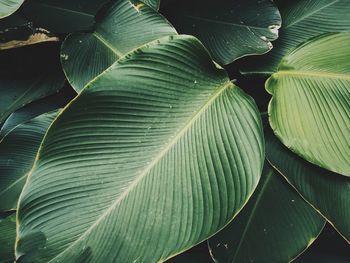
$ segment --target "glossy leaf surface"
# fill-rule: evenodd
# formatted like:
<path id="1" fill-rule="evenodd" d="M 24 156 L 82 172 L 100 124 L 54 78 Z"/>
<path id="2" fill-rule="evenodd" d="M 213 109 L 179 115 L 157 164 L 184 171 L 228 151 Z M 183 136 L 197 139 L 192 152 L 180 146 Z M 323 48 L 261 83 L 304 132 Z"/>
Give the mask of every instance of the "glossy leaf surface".
<path id="1" fill-rule="evenodd" d="M 312 206 L 316 208 L 349 242 L 350 238 L 350 178 L 339 175 L 326 170 L 307 162 L 287 149 L 275 136 L 271 135 L 267 140 L 266 153 L 269 161 Z"/>
<path id="2" fill-rule="evenodd" d="M 72 86 L 79 92 L 90 81 L 114 63 L 118 59 L 130 51 L 140 46 L 164 36 L 173 35 L 177 33 L 174 29 L 164 18 L 151 8 L 141 3 L 133 4 L 127 0 L 117 0 L 113 6 L 106 12 L 101 20 L 97 22 L 94 33 L 77 33 L 69 35 L 63 43 L 61 54 L 61 59 L 64 70 L 67 77 Z"/>
<path id="3" fill-rule="evenodd" d="M 203 46 L 195 38 L 187 36 L 164 37 L 133 52 L 117 62 L 102 75 L 88 85 L 57 119 L 48 131 L 35 164 L 19 201 L 17 259 L 23 262 L 111 261 L 122 262 L 161 262 L 205 240 L 227 224 L 242 207 L 256 187 L 262 169 L 264 149 L 260 116 L 253 100 L 231 82 L 224 71 L 213 63 Z"/>
<path id="4" fill-rule="evenodd" d="M 350 57 L 350 33 L 339 33 L 337 34 L 329 34 L 309 41 L 285 57 L 282 61 L 277 72 L 272 75 L 266 83 L 266 89 L 272 96 L 269 106 L 269 121 L 274 132 L 286 146 L 308 161 L 327 169 L 350 177 Z"/>
<path id="5" fill-rule="evenodd" d="M 179 1 L 174 1 L 166 7 L 169 9 L 169 18 L 179 32 L 193 35 L 199 38 L 209 50 L 214 60 L 220 64 L 228 64 L 241 57 L 254 54 L 262 54 L 268 52 L 272 47 L 271 41 L 275 40 L 278 36 L 278 29 L 281 24 L 281 20 L 279 12 L 276 6 L 269 0 L 228 0 L 208 1 L 192 0 L 194 1 L 183 0 Z"/>
<path id="6" fill-rule="evenodd" d="M 46 113 L 18 126 L 8 133 L 0 142 L 0 211 L 12 210 L 16 209 L 18 198 L 21 192 L 28 173 L 32 167 L 41 142 L 49 126 L 57 114 L 56 112 Z"/>
<path id="7" fill-rule="evenodd" d="M 277 71 L 278 65 L 283 57 L 293 51 L 299 45 L 311 38 L 324 33 L 350 31 L 350 17 L 349 15 L 350 1 L 348 0 L 277 0 L 275 2 L 281 13 L 283 23 L 282 27 L 279 31 L 279 37 L 274 43 L 274 48 L 268 54 L 261 56 L 256 56 L 244 58 L 240 67 L 243 74 L 260 74 L 269 75 Z"/>
<path id="8" fill-rule="evenodd" d="M 325 221 L 310 205 L 306 203 L 294 189 L 270 166 L 266 165 L 257 189 L 248 203 L 232 222 L 224 229 L 209 240 L 209 245 L 213 259 L 217 262 L 222 262 L 226 263 L 231 262 L 257 262 L 261 263 L 280 262 L 289 262 L 302 253 L 316 238 L 323 228 Z"/>

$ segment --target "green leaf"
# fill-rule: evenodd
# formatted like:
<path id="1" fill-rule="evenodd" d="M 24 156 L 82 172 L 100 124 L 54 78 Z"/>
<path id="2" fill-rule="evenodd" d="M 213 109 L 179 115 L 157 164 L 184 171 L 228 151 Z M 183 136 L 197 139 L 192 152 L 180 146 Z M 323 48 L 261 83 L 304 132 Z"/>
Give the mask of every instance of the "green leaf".
<path id="1" fill-rule="evenodd" d="M 350 240 L 350 209 L 348 209 L 350 206 L 350 178 L 338 175 L 313 165 L 294 154 L 281 144 L 275 136 L 270 135 L 267 141 L 266 152 L 267 158 L 272 165 L 278 170 L 301 195 L 308 202 L 328 220 L 341 234 L 345 239 Z"/>
<path id="2" fill-rule="evenodd" d="M 283 180 L 271 166 L 267 164 L 265 168 L 256 191 L 248 203 L 233 221 L 220 232 L 209 240 L 209 246 L 212 255 L 215 262 L 257 262 L 261 263 L 282 262 L 290 262 L 308 248 L 321 232 L 325 224 L 325 220 L 309 205 L 303 200 L 300 196 L 287 182 Z"/>
<path id="3" fill-rule="evenodd" d="M 97 261 L 134 262 L 161 262 L 203 241 L 226 225 L 241 208 L 255 189 L 262 169 L 264 150 L 261 120 L 255 102 L 228 79 L 226 72 L 214 64 L 199 41 L 189 36 L 173 36 L 160 39 L 130 53 L 116 63 L 83 90 L 58 117 L 47 133 L 32 171 L 19 201 L 17 259 L 23 262 L 76 262 Z"/>
<path id="4" fill-rule="evenodd" d="M 350 33 L 337 33 L 324 36 L 308 41 L 283 59 L 277 72 L 272 75 L 266 82 L 266 89 L 273 96 L 269 106 L 269 120 L 272 128 L 279 139 L 289 148 L 308 161 L 327 169 L 345 175 L 350 176 L 350 97 Z"/>
<path id="5" fill-rule="evenodd" d="M 164 18 L 151 8 L 143 4 L 133 5 L 129 0 L 117 0 L 113 6 L 108 10 L 101 20 L 97 22 L 94 33 L 77 33 L 69 35 L 65 40 L 62 46 L 61 57 L 61 61 L 67 78 L 76 91 L 80 92 L 86 84 L 114 63 L 118 59 L 135 48 L 164 36 L 173 35 L 177 33 L 174 29 Z"/>
<path id="6" fill-rule="evenodd" d="M 0 219 L 0 262 L 4 263 L 8 263 L 16 261 L 15 260 L 14 247 L 16 235 L 16 216 L 17 215 L 13 214 L 8 216 L 4 219 Z"/>
<path id="7" fill-rule="evenodd" d="M 281 59 L 292 51 L 299 45 L 309 39 L 324 33 L 350 31 L 349 0 L 305 0 L 301 1 L 281 0 L 274 0 L 281 13 L 283 23 L 278 40 L 274 42 L 274 48 L 267 54 L 263 56 L 256 56 L 243 59 L 240 69 L 243 74 L 260 74 L 269 75 L 276 72 Z"/>
<path id="8" fill-rule="evenodd" d="M 19 125 L 6 135 L 0 142 L 0 201 L 1 199 L 0 207 L 0 211 L 4 211 L 16 209 L 18 198 L 21 192 L 26 179 L 27 174 L 32 167 L 41 142 L 49 126 L 57 115 L 57 111 L 43 114 L 25 123 Z"/>
<path id="9" fill-rule="evenodd" d="M 38 116 L 47 112 L 52 111 L 59 108 L 63 108 L 73 97 L 70 86 L 69 89 L 65 88 L 54 94 L 44 98 L 40 99 L 28 104 L 12 113 L 6 120 L 1 128 L 0 133 L 0 138 L 4 137 L 8 133 L 17 126 L 30 120 Z"/>
<path id="10" fill-rule="evenodd" d="M 42 45 L 40 46 L 34 46 L 18 49 L 7 50 L 0 53 L 0 65 L 1 69 L 0 74 L 0 124 L 5 121 L 8 116 L 13 112 L 35 100 L 40 99 L 56 92 L 63 87 L 65 79 L 59 63 L 59 58 L 54 51 L 57 51 L 57 46 L 47 45 Z"/>
<path id="11" fill-rule="evenodd" d="M 10 15 L 16 11 L 22 4 L 24 0 L 0 0 L 0 19 L 1 19 Z"/>
<path id="12" fill-rule="evenodd" d="M 193 35 L 199 38 L 209 50 L 214 60 L 220 64 L 228 64 L 241 57 L 254 54 L 262 54 L 268 52 L 272 47 L 270 41 L 275 40 L 278 36 L 278 29 L 281 24 L 281 20 L 279 12 L 276 6 L 269 0 L 242 0 L 230 1 L 226 0 L 212 1 L 194 1 L 183 0 L 181 1 L 175 1 L 167 6 L 169 14 L 167 16 L 179 32 Z"/>
<path id="13" fill-rule="evenodd" d="M 38 27 L 48 30 L 55 33 L 64 33 L 91 29 L 95 22 L 95 15 L 104 4 L 108 2 L 108 0 L 93 0 L 83 1 L 61 0 L 32 0 L 24 2 L 22 9 L 23 14 Z"/>

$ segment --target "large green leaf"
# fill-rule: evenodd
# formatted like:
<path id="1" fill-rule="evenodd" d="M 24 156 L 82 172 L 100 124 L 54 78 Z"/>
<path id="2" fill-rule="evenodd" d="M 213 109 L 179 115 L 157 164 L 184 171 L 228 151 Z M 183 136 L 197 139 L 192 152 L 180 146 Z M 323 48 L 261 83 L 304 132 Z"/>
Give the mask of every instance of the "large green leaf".
<path id="1" fill-rule="evenodd" d="M 0 19 L 1 19 L 10 15 L 13 13 L 20 7 L 24 0 L 0 0 Z"/>
<path id="2" fill-rule="evenodd" d="M 62 46 L 61 57 L 62 64 L 66 75 L 72 86 L 79 92 L 91 80 L 101 73 L 118 59 L 130 51 L 142 45 L 162 37 L 177 34 L 174 29 L 164 18 L 151 8 L 143 4 L 133 4 L 127 0 L 117 0 L 113 6 L 108 10 L 101 20 L 97 22 L 94 33 L 77 33 L 69 35 L 64 42 Z"/>
<path id="3" fill-rule="evenodd" d="M 167 6 L 168 12 L 167 16 L 179 32 L 194 35 L 200 39 L 209 50 L 214 60 L 221 64 L 228 64 L 240 57 L 255 54 L 262 54 L 268 52 L 272 47 L 270 41 L 275 40 L 278 36 L 278 29 L 281 24 L 281 20 L 279 12 L 276 6 L 269 0 L 228 0 L 208 1 L 192 0 L 194 1 L 183 0 L 181 1 L 175 1 Z"/>
<path id="4" fill-rule="evenodd" d="M 63 33 L 91 29 L 95 22 L 95 16 L 99 9 L 109 0 L 93 0 L 83 1 L 61 0 L 29 0 L 24 2 L 23 6 L 21 9 L 24 15 L 38 27 L 40 27 L 55 33 Z"/>
<path id="5" fill-rule="evenodd" d="M 277 172 L 271 166 L 266 165 L 257 189 L 248 203 L 233 221 L 224 229 L 209 240 L 209 245 L 213 259 L 217 262 L 235 262 L 239 263 L 244 262 L 257 262 L 261 263 L 282 262 L 289 262 L 302 253 L 306 248 L 312 244 L 323 228 L 325 221 L 311 206 L 307 204 L 293 188 L 279 176 Z"/>
<path id="6" fill-rule="evenodd" d="M 27 174 L 33 165 L 35 158 L 41 142 L 49 126 L 57 115 L 57 111 L 43 114 L 25 123 L 19 125 L 3 138 L 0 142 L 0 210 L 1 211 L 16 209 L 18 199 L 26 179 Z"/>
<path id="7" fill-rule="evenodd" d="M 270 124 L 276 134 L 286 146 L 307 160 L 322 167 L 344 175 L 350 176 L 350 61 L 350 33 L 339 33 L 337 34 L 330 34 L 309 41 L 284 58 L 279 66 L 279 70 L 270 77 L 266 83 L 266 90 L 273 95 L 269 105 L 269 118 Z"/>
<path id="8" fill-rule="evenodd" d="M 278 40 L 274 42 L 274 48 L 267 54 L 263 56 L 256 56 L 243 59 L 241 67 L 241 72 L 245 74 L 271 74 L 276 71 L 279 63 L 282 58 L 293 50 L 299 45 L 312 37 L 318 36 L 323 33 L 334 32 L 350 31 L 350 15 L 349 17 L 350 4 L 349 0 L 274 0 L 281 13 L 283 24 L 279 34 Z"/>
<path id="9" fill-rule="evenodd" d="M 15 261 L 14 247 L 16 235 L 16 221 L 15 223 L 16 216 L 17 215 L 14 214 L 10 215 L 4 219 L 0 219 L 0 262 L 5 263 L 11 263 Z"/>
<path id="10" fill-rule="evenodd" d="M 281 144 L 275 136 L 271 135 L 267 141 L 266 152 L 269 162 L 296 188 L 298 192 L 330 222 L 347 240 L 350 240 L 350 178 L 338 175 L 311 164 L 294 154 Z"/>
<path id="11" fill-rule="evenodd" d="M 59 57 L 56 52 L 58 51 L 56 45 L 47 45 L 34 46 L 18 49 L 14 49 L 3 51 L 0 54 L 0 125 L 12 112 L 35 100 L 45 97 L 56 92 L 63 87 L 65 79 L 59 63 Z"/>
<path id="12" fill-rule="evenodd" d="M 242 207 L 254 190 L 260 177 L 264 152 L 261 121 L 254 101 L 229 80 L 224 70 L 214 64 L 199 41 L 189 36 L 173 36 L 160 39 L 144 46 L 121 59 L 94 81 L 89 84 L 55 121 L 46 135 L 35 164 L 19 201 L 17 257 L 21 262 L 86 262 L 90 261 L 111 262 L 160 262 L 206 239 L 227 224 Z"/>

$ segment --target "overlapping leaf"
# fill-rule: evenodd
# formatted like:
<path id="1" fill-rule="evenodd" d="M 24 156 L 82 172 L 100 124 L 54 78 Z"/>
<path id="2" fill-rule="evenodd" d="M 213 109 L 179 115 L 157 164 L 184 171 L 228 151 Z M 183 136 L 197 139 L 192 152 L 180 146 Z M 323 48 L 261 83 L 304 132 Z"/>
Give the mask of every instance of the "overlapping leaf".
<path id="1" fill-rule="evenodd" d="M 274 48 L 267 54 L 263 56 L 256 56 L 242 59 L 241 72 L 245 74 L 271 74 L 276 71 L 281 59 L 295 49 L 299 45 L 311 38 L 324 33 L 350 31 L 350 18 L 349 14 L 350 0 L 299 0 L 295 1 L 285 0 L 276 0 L 275 2 L 281 13 L 283 25 L 280 31 L 279 38 L 274 43 Z"/>
<path id="2" fill-rule="evenodd" d="M 16 235 L 16 229 L 15 214 L 13 214 L 8 216 L 4 219 L 0 219 L 0 262 L 5 263 L 10 263 L 14 262 L 15 258 L 14 251 L 14 247 Z"/>
<path id="3" fill-rule="evenodd" d="M 177 34 L 174 29 L 164 18 L 151 8 L 139 2 L 134 4 L 127 0 L 117 0 L 113 6 L 108 10 L 101 20 L 97 22 L 94 33 L 76 33 L 68 36 L 64 42 L 62 47 L 61 58 L 62 64 L 66 75 L 71 84 L 77 91 L 81 91 L 84 86 L 91 80 L 113 64 L 116 60 L 130 51 L 142 45 L 162 37 Z"/>
<path id="4" fill-rule="evenodd" d="M 255 54 L 262 54 L 268 52 L 272 47 L 271 41 L 275 40 L 278 36 L 278 29 L 281 24 L 281 20 L 279 12 L 276 6 L 269 0 L 236 0 L 202 1 L 198 0 L 194 1 L 183 0 L 181 1 L 174 1 L 166 7 L 170 11 L 167 16 L 179 32 L 193 35 L 199 38 L 203 42 L 210 52 L 214 60 L 221 64 L 228 64 L 240 57 Z"/>
<path id="5" fill-rule="evenodd" d="M 65 33 L 83 30 L 87 30 L 92 28 L 95 22 L 95 16 L 100 9 L 109 0 L 74 1 L 68 0 L 32 0 L 28 1 L 25 1 L 23 5 L 22 11 L 25 16 L 38 27 L 48 30 L 54 33 Z"/>
<path id="6" fill-rule="evenodd" d="M 284 58 L 281 63 L 277 72 L 270 77 L 266 84 L 266 88 L 273 97 L 269 105 L 269 116 L 270 124 L 275 133 L 287 147 L 310 162 L 343 175 L 350 176 L 350 57 L 350 33 L 340 33 L 336 34 L 330 34 L 309 41 Z"/>
<path id="7" fill-rule="evenodd" d="M 17 201 L 26 179 L 27 174 L 30 170 L 33 164 L 41 142 L 49 126 L 57 114 L 57 111 L 43 114 L 25 123 L 19 125 L 6 135 L 0 142 L 0 211 L 3 211 L 16 209 Z"/>
<path id="8" fill-rule="evenodd" d="M 69 101 L 71 101 L 76 94 L 70 86 L 66 86 L 57 93 L 44 98 L 40 99 L 28 104 L 12 113 L 6 120 L 1 128 L 0 133 L 0 139 L 4 137 L 8 133 L 17 126 L 21 124 L 31 120 L 36 117 L 42 114 L 55 110 L 59 108 L 63 108 Z"/>
<path id="9" fill-rule="evenodd" d="M 57 46 L 53 45 L 46 45 L 44 46 L 28 47 L 21 49 L 16 49 L 2 51 L 0 55 L 0 125 L 13 112 L 18 109 L 35 100 L 40 99 L 56 92 L 62 88 L 65 80 L 64 75 L 61 69 L 58 55 L 53 51 L 57 51 Z"/>
<path id="10" fill-rule="evenodd" d="M 266 152 L 269 162 L 296 188 L 299 193 L 327 219 L 349 242 L 350 239 L 350 178 L 338 175 L 318 167 L 307 162 L 290 151 L 279 142 L 275 136 L 271 135 L 267 141 Z"/>
<path id="11" fill-rule="evenodd" d="M 56 120 L 48 131 L 35 164 L 19 201 L 17 259 L 23 262 L 78 262 L 82 261 L 125 262 L 160 262 L 206 239 L 227 224 L 241 208 L 255 189 L 261 173 L 264 151 L 260 117 L 253 100 L 230 82 L 224 70 L 216 67 L 198 40 L 188 36 L 164 37 L 132 52 L 117 62 L 94 81 L 90 83 Z"/>
<path id="12" fill-rule="evenodd" d="M 280 262 L 289 262 L 302 253 L 316 238 L 323 228 L 325 221 L 310 205 L 306 203 L 294 189 L 270 166 L 266 165 L 257 189 L 248 203 L 233 221 L 224 229 L 209 240 L 209 245 L 213 259 L 217 262 L 233 262 L 237 263 L 244 262 L 257 262 L 261 263 Z"/>
<path id="13" fill-rule="evenodd" d="M 22 4 L 24 0 L 0 0 L 0 19 L 8 16 L 15 12 L 21 5 Z"/>

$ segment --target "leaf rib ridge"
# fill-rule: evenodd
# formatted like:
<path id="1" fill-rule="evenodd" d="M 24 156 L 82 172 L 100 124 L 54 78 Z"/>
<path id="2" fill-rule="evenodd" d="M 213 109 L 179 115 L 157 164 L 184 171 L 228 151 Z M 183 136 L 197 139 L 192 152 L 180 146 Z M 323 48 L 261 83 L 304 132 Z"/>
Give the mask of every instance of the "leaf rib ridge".
<path id="1" fill-rule="evenodd" d="M 105 211 L 83 234 L 60 253 L 53 258 L 49 262 L 54 262 L 54 260 L 63 255 L 69 250 L 73 248 L 81 239 L 87 235 L 112 211 L 142 180 L 149 172 L 163 157 L 175 144 L 182 136 L 192 125 L 201 115 L 201 113 L 205 111 L 219 95 L 227 89 L 235 86 L 230 82 L 226 82 L 216 90 L 204 105 L 199 108 L 188 121 L 185 125 L 171 141 L 164 148 L 150 163 L 143 171 L 143 172 L 135 177 L 136 178 L 127 188 Z"/>

